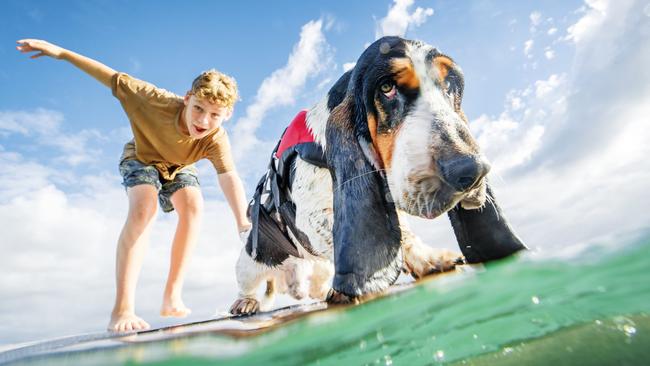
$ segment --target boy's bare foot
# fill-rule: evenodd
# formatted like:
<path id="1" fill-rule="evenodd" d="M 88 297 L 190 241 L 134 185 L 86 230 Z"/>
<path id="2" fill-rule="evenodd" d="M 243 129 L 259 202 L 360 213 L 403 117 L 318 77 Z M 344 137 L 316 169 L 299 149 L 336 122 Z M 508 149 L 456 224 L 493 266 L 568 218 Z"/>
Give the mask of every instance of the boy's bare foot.
<path id="1" fill-rule="evenodd" d="M 110 322 L 107 328 L 110 331 L 122 332 L 144 330 L 149 329 L 150 325 L 145 321 L 141 318 L 137 316 L 133 313 L 126 313 L 122 314 L 112 314 Z"/>
<path id="2" fill-rule="evenodd" d="M 181 298 L 179 297 L 169 297 L 165 296 L 161 310 L 160 315 L 164 317 L 185 317 L 191 313 L 191 310 L 185 306 Z"/>

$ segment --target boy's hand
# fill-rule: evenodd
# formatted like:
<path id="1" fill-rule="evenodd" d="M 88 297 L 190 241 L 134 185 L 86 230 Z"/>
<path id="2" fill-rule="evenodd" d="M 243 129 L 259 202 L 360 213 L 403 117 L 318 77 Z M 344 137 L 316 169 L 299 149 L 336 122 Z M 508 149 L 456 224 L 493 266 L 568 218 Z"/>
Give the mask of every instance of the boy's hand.
<path id="1" fill-rule="evenodd" d="M 252 226 L 251 226 L 239 232 L 239 236 L 241 241 L 244 245 L 246 244 L 249 236 L 251 232 Z"/>
<path id="2" fill-rule="evenodd" d="M 62 53 L 66 50 L 51 43 L 41 40 L 31 39 L 23 39 L 17 41 L 18 45 L 16 49 L 23 53 L 34 52 L 39 52 L 29 57 L 33 59 L 44 56 L 49 56 L 60 60 Z"/>

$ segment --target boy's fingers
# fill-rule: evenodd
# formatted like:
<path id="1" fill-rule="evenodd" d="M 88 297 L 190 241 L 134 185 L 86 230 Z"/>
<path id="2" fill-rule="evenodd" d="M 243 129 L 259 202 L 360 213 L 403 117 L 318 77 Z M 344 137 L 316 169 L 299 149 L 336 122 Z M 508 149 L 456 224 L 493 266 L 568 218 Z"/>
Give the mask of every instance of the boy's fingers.
<path id="1" fill-rule="evenodd" d="M 31 52 L 38 51 L 38 50 L 29 46 L 25 45 L 21 46 L 17 46 L 16 49 L 20 51 L 22 53 L 27 53 Z"/>
<path id="2" fill-rule="evenodd" d="M 30 42 L 26 41 L 18 41 L 17 43 L 19 46 L 20 47 L 24 48 L 31 47 Z"/>

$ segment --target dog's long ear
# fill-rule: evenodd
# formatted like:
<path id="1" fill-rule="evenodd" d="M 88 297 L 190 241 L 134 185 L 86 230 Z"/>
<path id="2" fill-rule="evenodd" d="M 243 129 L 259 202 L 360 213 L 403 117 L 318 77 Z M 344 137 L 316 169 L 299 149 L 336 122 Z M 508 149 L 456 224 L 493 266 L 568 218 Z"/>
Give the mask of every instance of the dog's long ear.
<path id="1" fill-rule="evenodd" d="M 503 258 L 527 248 L 509 225 L 488 184 L 487 189 L 488 198 L 483 208 L 474 210 L 463 209 L 460 204 L 448 212 L 460 249 L 469 263 L 480 263 Z"/>
<path id="2" fill-rule="evenodd" d="M 402 264 L 401 236 L 397 214 L 389 190 L 387 182 L 377 166 L 376 155 L 368 138 L 364 137 L 363 124 L 367 125 L 366 116 L 362 106 L 355 106 L 356 102 L 349 93 L 331 111 L 326 130 L 327 142 L 326 157 L 333 181 L 333 199 L 334 217 L 333 230 L 335 274 L 333 284 L 335 290 L 351 297 L 355 297 L 384 290 L 398 278 Z"/>

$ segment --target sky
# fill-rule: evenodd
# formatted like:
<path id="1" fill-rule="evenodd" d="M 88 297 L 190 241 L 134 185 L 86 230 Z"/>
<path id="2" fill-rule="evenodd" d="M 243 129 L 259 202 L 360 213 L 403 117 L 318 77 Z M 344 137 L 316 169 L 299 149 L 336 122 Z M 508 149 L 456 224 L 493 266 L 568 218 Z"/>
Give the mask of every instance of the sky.
<path id="1" fill-rule="evenodd" d="M 427 42 L 453 58 L 465 73 L 464 107 L 472 132 L 493 166 L 489 178 L 499 201 L 515 230 L 535 253 L 544 258 L 571 258 L 607 245 L 611 251 L 649 232 L 650 132 L 650 2 L 637 0 L 503 1 L 480 0 L 467 2 L 426 0 L 294 2 L 241 1 L 237 2 L 187 1 L 181 5 L 170 1 L 4 1 L 0 15 L 0 226 L 0 348 L 6 344 L 103 330 L 108 322 L 114 294 L 114 258 L 117 238 L 126 216 L 127 202 L 117 167 L 122 145 L 132 136 L 125 114 L 108 89 L 65 62 L 44 58 L 33 60 L 15 50 L 16 39 L 41 38 L 85 55 L 178 94 L 184 94 L 198 73 L 213 67 L 236 78 L 242 97 L 226 126 L 248 196 L 264 170 L 273 146 L 295 113 L 316 103 L 344 71 L 351 67 L 367 45 L 383 35 L 398 35 Z M 241 247 L 232 217 L 209 162 L 198 163 L 206 205 L 200 240 L 187 275 L 184 301 L 194 311 L 188 320 L 201 320 L 226 311 L 237 295 L 234 266 Z M 158 316 L 176 221 L 175 215 L 159 213 L 139 281 L 136 301 L 137 313 L 155 327 L 177 323 Z M 446 216 L 431 221 L 413 218 L 410 224 L 428 245 L 453 249 L 457 247 Z"/>

